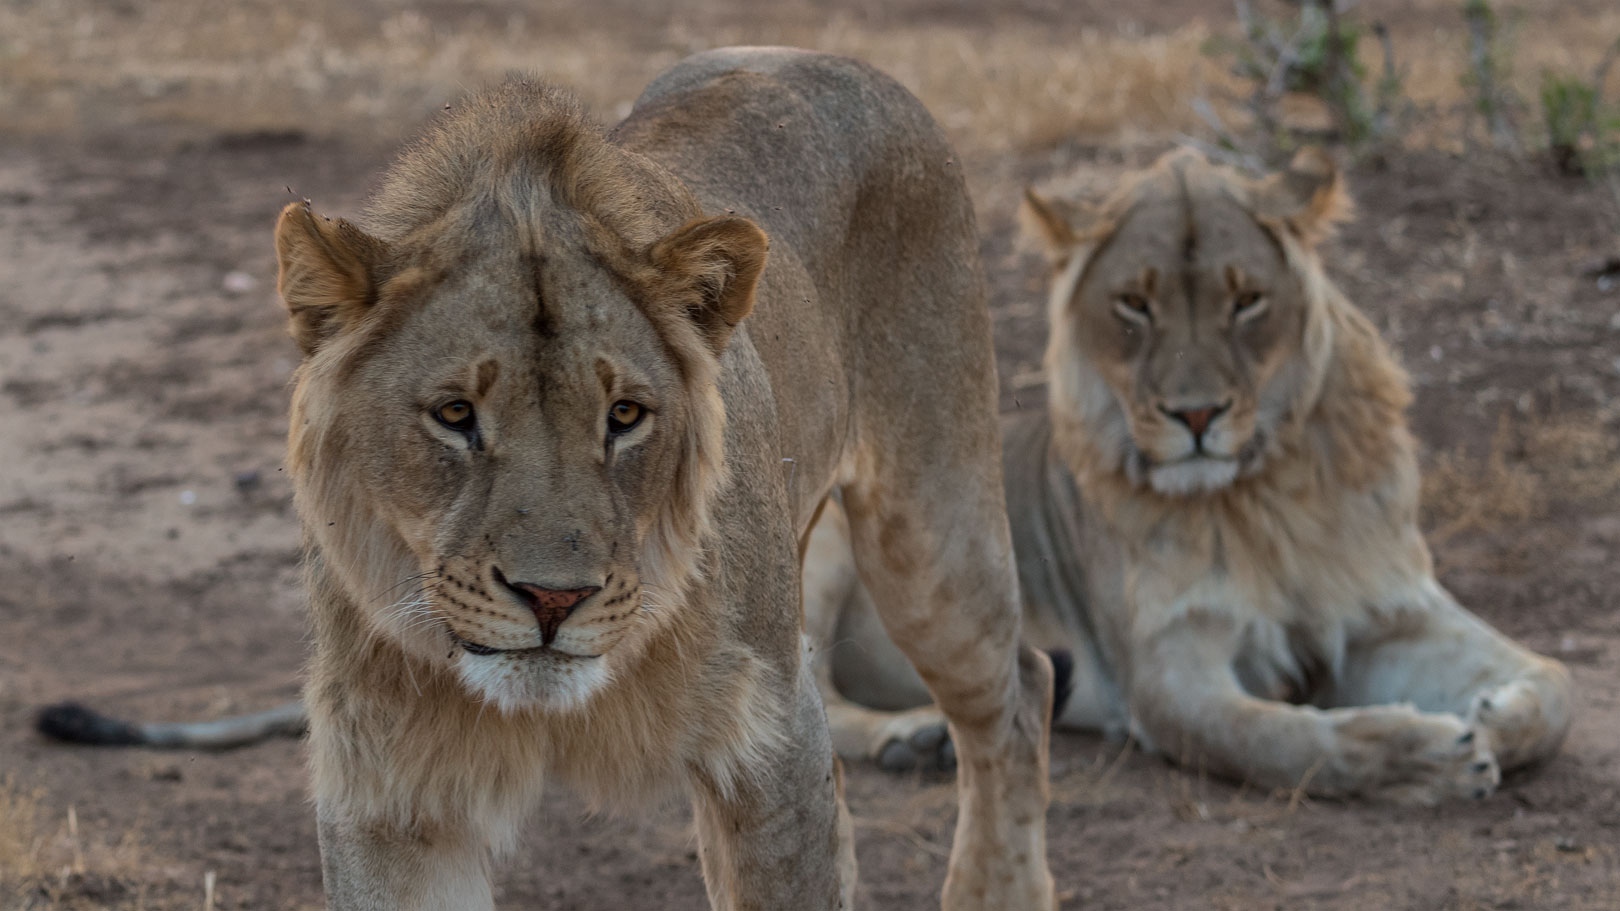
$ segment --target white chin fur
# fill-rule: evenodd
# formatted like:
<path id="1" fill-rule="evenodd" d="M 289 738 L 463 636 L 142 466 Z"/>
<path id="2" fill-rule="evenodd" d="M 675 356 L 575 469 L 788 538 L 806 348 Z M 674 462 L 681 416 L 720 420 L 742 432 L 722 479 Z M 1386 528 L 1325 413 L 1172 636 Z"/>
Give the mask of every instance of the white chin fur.
<path id="1" fill-rule="evenodd" d="M 1215 491 L 1230 485 L 1240 472 L 1237 460 L 1195 458 L 1183 461 L 1151 467 L 1148 472 L 1148 478 L 1152 488 L 1159 493 L 1169 496 L 1178 496 Z"/>
<path id="2" fill-rule="evenodd" d="M 506 713 L 532 708 L 561 712 L 573 711 L 584 707 L 593 695 L 611 682 L 612 676 L 605 657 L 582 659 L 569 657 L 560 653 L 524 655 L 479 655 L 463 652 L 456 657 L 456 669 L 464 685 L 472 692 Z"/>

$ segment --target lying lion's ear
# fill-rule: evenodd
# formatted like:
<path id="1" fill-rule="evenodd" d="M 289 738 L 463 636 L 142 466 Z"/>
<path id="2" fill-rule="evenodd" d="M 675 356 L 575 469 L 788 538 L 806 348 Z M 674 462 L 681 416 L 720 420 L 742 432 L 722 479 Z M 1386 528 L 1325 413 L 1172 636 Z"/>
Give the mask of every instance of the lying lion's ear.
<path id="1" fill-rule="evenodd" d="M 1042 195 L 1032 187 L 1026 187 L 1019 215 L 1023 231 L 1040 241 L 1048 257 L 1054 264 L 1061 266 L 1079 248 L 1096 239 L 1106 229 L 1100 223 L 1100 215 L 1096 207 L 1088 203 L 1064 197 Z"/>
<path id="2" fill-rule="evenodd" d="M 1051 254 L 1065 252 L 1077 243 L 1076 228 L 1070 218 L 1069 205 L 1061 199 L 1041 196 L 1032 186 L 1027 186 L 1024 191 L 1022 204 L 1020 208 L 1020 221 L 1025 231 L 1038 238 Z"/>
<path id="3" fill-rule="evenodd" d="M 702 301 L 687 312 L 698 326 L 716 355 L 723 351 L 735 327 L 753 308 L 757 283 L 766 261 L 768 240 L 764 232 L 749 219 L 735 216 L 718 216 L 691 221 L 656 243 L 651 250 L 652 261 L 668 278 L 681 283 L 694 283 L 700 291 Z"/>
<path id="4" fill-rule="evenodd" d="M 275 238 L 279 266 L 278 289 L 289 312 L 291 333 L 307 357 L 369 306 L 375 297 L 376 269 L 386 253 L 386 246 L 343 219 L 335 220 L 315 215 L 306 202 L 286 205 L 277 223 Z"/>
<path id="5" fill-rule="evenodd" d="M 1339 170 L 1327 153 L 1320 148 L 1306 147 L 1298 152 L 1286 170 L 1260 181 L 1255 188 L 1256 213 L 1263 217 L 1279 221 L 1308 246 L 1313 246 L 1330 236 L 1336 226 L 1351 215 L 1352 203 Z"/>

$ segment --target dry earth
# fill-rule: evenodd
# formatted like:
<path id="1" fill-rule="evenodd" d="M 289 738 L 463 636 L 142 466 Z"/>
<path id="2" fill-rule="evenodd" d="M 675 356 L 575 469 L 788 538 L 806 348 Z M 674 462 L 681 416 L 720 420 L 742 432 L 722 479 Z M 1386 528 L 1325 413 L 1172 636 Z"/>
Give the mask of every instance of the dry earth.
<path id="1" fill-rule="evenodd" d="M 1135 6 L 1030 0 L 905 0 L 875 12 L 852 0 L 773 7 L 721 0 L 678 8 L 609 0 L 543 13 L 515 1 L 318 4 L 13 0 L 0 9 L 0 511 L 0 908 L 195 909 L 212 881 L 215 908 L 320 908 L 319 869 L 298 744 L 282 741 L 219 756 L 67 748 L 40 740 L 29 727 L 36 707 L 68 696 L 154 719 L 262 708 L 293 695 L 304 650 L 296 527 L 282 465 L 287 380 L 296 360 L 274 293 L 269 224 L 290 187 L 332 213 L 352 213 L 394 141 L 460 90 L 511 66 L 533 67 L 574 85 L 609 120 L 656 71 L 691 50 L 732 41 L 797 43 L 858 53 L 894 71 L 940 114 L 961 148 L 978 204 L 996 316 L 1005 408 L 1040 407 L 1041 263 L 1014 243 L 1013 205 L 1025 181 L 1098 189 L 1197 125 L 1189 99 L 1230 89 L 1198 49 L 1204 36 L 1229 27 L 1224 6 L 1186 1 Z M 1583 274 L 1588 261 L 1619 253 L 1614 211 L 1588 183 L 1553 176 L 1543 162 L 1467 151 L 1458 131 L 1456 73 L 1462 54 L 1454 3 L 1366 4 L 1390 21 L 1426 114 L 1417 140 L 1351 172 L 1363 216 L 1333 247 L 1333 274 L 1394 341 L 1417 381 L 1416 432 L 1426 446 L 1427 519 L 1445 583 L 1495 624 L 1575 669 L 1581 713 L 1563 755 L 1479 803 L 1418 811 L 1314 801 L 1231 786 L 1087 736 L 1054 738 L 1050 856 L 1066 906 L 1094 908 L 1620 908 L 1620 503 L 1620 279 Z M 693 840 L 682 807 L 597 819 L 559 793 L 499 875 L 501 906 L 595 909 L 704 907 Z M 865 908 L 934 908 L 953 816 L 950 782 L 853 769 L 848 790 L 859 831 Z M 1585 1 L 1535 6 L 1516 31 L 1524 84 L 1547 62 L 1591 60 L 1620 29 L 1613 7 Z"/>

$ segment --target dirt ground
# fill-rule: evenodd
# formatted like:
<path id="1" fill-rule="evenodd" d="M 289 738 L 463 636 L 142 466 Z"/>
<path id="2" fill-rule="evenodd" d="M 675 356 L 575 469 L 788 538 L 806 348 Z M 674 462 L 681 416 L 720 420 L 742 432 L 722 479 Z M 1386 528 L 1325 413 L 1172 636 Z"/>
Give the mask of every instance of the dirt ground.
<path id="1" fill-rule="evenodd" d="M 1205 36 L 1230 27 L 1222 6 L 1185 0 L 1136 6 L 1027 0 L 905 0 L 874 11 L 853 0 L 818 0 L 770 9 L 735 0 L 670 7 L 606 0 L 543 14 L 513 0 L 415 4 L 363 0 L 326 13 L 316 2 L 11 2 L 0 9 L 0 786 L 0 908 L 163 908 L 291 909 L 321 907 L 319 865 L 299 743 L 282 741 L 220 755 L 63 748 L 31 732 L 36 708 L 67 697 L 147 719 L 197 717 L 266 707 L 294 695 L 305 648 L 297 530 L 282 469 L 288 380 L 297 359 L 275 294 L 270 225 L 290 189 L 330 213 L 353 213 L 397 139 L 461 89 L 512 66 L 536 68 L 575 86 L 609 120 L 659 68 L 709 44 L 788 42 L 859 53 L 895 72 L 938 113 L 960 147 L 981 217 L 1006 409 L 1041 407 L 1042 263 L 1015 243 L 1015 202 L 1025 182 L 1097 190 L 1197 127 L 1189 99 L 1223 92 L 1223 75 L 1197 51 Z M 1588 182 L 1555 176 L 1535 154 L 1513 159 L 1470 148 L 1458 137 L 1453 64 L 1463 57 L 1453 3 L 1366 4 L 1389 21 L 1427 110 L 1425 136 L 1350 171 L 1362 216 L 1331 246 L 1332 275 L 1393 340 L 1416 380 L 1415 431 L 1425 446 L 1426 521 L 1444 582 L 1492 623 L 1574 669 L 1580 712 L 1563 754 L 1482 802 L 1421 811 L 1317 801 L 1233 786 L 1089 736 L 1055 736 L 1049 855 L 1066 908 L 1620 909 L 1620 394 L 1620 275 L 1590 275 L 1588 263 L 1620 253 L 1614 210 Z M 678 804 L 627 817 L 594 817 L 559 792 L 497 876 L 502 908 L 705 908 L 692 834 Z M 954 814 L 951 782 L 853 767 L 848 776 L 867 908 L 936 908 Z M 1620 14 L 1601 2 L 1535 6 L 1517 36 L 1525 68 L 1579 56 L 1620 34 Z"/>

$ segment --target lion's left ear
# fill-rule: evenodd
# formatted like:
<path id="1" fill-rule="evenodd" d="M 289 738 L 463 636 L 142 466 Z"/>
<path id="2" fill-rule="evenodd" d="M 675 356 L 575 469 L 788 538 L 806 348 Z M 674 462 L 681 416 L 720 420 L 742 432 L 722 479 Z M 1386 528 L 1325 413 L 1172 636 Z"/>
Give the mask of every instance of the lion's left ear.
<path id="1" fill-rule="evenodd" d="M 1326 152 L 1319 148 L 1307 147 L 1298 152 L 1286 170 L 1266 178 L 1254 185 L 1256 215 L 1280 222 L 1308 247 L 1314 246 L 1331 235 L 1339 223 L 1350 218 L 1353 206 L 1340 171 Z"/>
<path id="2" fill-rule="evenodd" d="M 688 316 L 696 323 L 716 356 L 723 351 L 738 323 L 751 312 L 754 305 L 756 287 L 767 257 L 768 237 L 753 221 L 737 216 L 717 216 L 692 220 L 656 243 L 651 250 L 651 261 L 671 280 L 696 284 L 700 294 L 700 303 L 688 309 Z"/>

